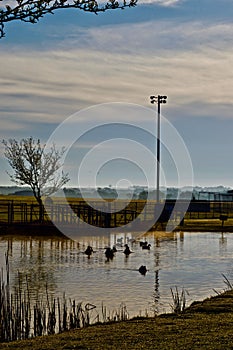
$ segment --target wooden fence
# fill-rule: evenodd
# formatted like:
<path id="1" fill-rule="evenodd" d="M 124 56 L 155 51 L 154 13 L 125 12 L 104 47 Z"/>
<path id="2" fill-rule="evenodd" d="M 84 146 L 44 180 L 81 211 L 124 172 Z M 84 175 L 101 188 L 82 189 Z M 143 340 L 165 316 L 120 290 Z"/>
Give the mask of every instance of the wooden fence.
<path id="1" fill-rule="evenodd" d="M 91 206 L 83 201 L 77 201 L 69 203 L 69 205 L 61 203 L 52 203 L 43 208 L 43 223 L 55 223 L 70 224 L 79 223 L 83 221 L 91 225 L 99 227 L 117 227 L 128 224 L 137 218 L 141 214 L 140 221 L 151 221 L 155 220 L 157 210 L 161 212 L 158 222 L 166 222 L 169 218 L 176 220 L 180 218 L 185 214 L 185 219 L 219 219 L 222 214 L 229 218 L 233 218 L 233 202 L 224 202 L 216 201 L 212 202 L 206 201 L 193 201 L 188 205 L 186 201 L 178 201 L 168 200 L 164 203 L 157 203 L 154 201 L 147 202 L 145 209 L 145 201 L 132 201 L 128 204 L 121 201 L 107 202 L 103 207 L 102 203 L 91 201 Z M 20 223 L 25 224 L 38 222 L 39 218 L 39 208 L 38 204 L 32 203 L 13 201 L 2 201 L 0 203 L 0 224 L 8 224 L 8 225 Z"/>
<path id="2" fill-rule="evenodd" d="M 141 207 L 137 203 L 131 204 L 131 209 L 127 207 L 121 210 L 118 210 L 116 204 L 113 206 L 109 203 L 104 206 L 92 201 L 92 205 L 84 204 L 84 201 L 78 202 L 68 204 L 70 205 L 59 203 L 54 203 L 42 208 L 43 223 L 47 223 L 54 222 L 52 223 L 71 224 L 85 222 L 91 225 L 102 227 L 114 227 L 124 225 L 134 220 L 141 211 Z M 0 201 L 0 223 L 8 224 L 8 225 L 21 223 L 24 224 L 29 224 L 38 222 L 40 209 L 39 205 L 34 203 L 19 202 L 11 200 L 13 201 Z"/>

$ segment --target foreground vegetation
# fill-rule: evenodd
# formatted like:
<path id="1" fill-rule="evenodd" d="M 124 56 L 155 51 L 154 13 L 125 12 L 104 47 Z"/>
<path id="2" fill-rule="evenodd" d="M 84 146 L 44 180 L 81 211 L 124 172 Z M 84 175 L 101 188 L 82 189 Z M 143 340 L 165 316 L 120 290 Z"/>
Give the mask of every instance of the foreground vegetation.
<path id="1" fill-rule="evenodd" d="M 92 350 L 115 349 L 161 349 L 159 350 L 168 349 L 215 349 L 232 349 L 233 329 L 233 292 L 232 290 L 208 299 L 201 302 L 197 302 L 180 314 L 166 314 L 158 316 L 154 318 L 140 318 L 127 321 L 97 325 L 62 333 L 62 334 L 40 337 L 29 340 L 0 344 L 0 349 L 51 350 L 85 349 Z"/>
<path id="2" fill-rule="evenodd" d="M 87 327 L 93 324 L 102 322 L 104 323 L 122 321 L 128 319 L 128 313 L 125 305 L 122 303 L 118 309 L 110 313 L 103 304 L 101 313 L 98 313 L 95 305 L 88 303 L 84 305 L 80 302 L 66 298 L 64 294 L 62 299 L 53 297 L 47 290 L 47 284 L 45 295 L 37 295 L 36 300 L 33 300 L 28 284 L 28 277 L 22 278 L 19 272 L 17 286 L 11 289 L 10 282 L 9 261 L 7 252 L 6 257 L 6 272 L 2 268 L 0 274 L 0 342 L 8 342 L 16 340 L 29 339 L 34 337 L 59 333 L 66 331 L 83 327 Z"/>

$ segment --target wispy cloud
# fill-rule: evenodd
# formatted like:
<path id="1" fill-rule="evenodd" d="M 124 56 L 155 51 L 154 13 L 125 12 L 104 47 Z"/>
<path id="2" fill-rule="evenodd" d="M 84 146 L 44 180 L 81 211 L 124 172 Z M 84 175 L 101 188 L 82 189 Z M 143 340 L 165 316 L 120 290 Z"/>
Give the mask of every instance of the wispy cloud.
<path id="1" fill-rule="evenodd" d="M 125 54 L 130 53 L 136 55 L 144 54 L 157 53 L 163 50 L 174 51 L 185 51 L 190 50 L 195 51 L 201 48 L 210 47 L 218 49 L 226 49 L 231 46 L 233 26 L 231 22 L 226 23 L 222 22 L 216 23 L 206 20 L 205 22 L 196 20 L 192 22 L 180 19 L 179 21 L 175 20 L 160 20 L 143 22 L 128 24 L 101 26 L 95 28 L 91 28 L 85 31 L 75 27 L 71 27 L 70 34 L 64 40 L 60 40 L 59 47 L 63 48 L 67 47 L 71 48 L 88 48 L 92 50 L 97 50 Z"/>
<path id="2" fill-rule="evenodd" d="M 172 104 L 166 108 L 187 107 L 187 113 L 198 115 L 203 114 L 223 115 L 218 111 L 221 105 L 225 116 L 231 116 L 231 110 L 225 107 L 233 102 L 233 78 L 232 74 L 233 58 L 233 50 L 230 45 L 233 25 L 228 23 L 206 24 L 199 22 L 177 24 L 173 22 L 160 21 L 146 23 L 140 23 L 129 26 L 124 25 L 95 28 L 86 30 L 86 44 L 79 44 L 79 40 L 74 38 L 74 33 L 55 49 L 51 48 L 40 52 L 36 50 L 26 52 L 18 49 L 6 51 L 1 54 L 2 62 L 0 69 L 0 91 L 1 117 L 6 119 L 12 116 L 14 120 L 47 123 L 59 123 L 67 116 L 79 109 L 98 103 L 117 101 L 130 102 L 147 105 L 148 94 L 158 91 L 166 92 L 170 97 Z"/>
<path id="3" fill-rule="evenodd" d="M 126 15 L 120 23 L 111 24 L 110 18 L 104 23 L 99 20 L 90 25 L 64 24 L 62 28 L 57 25 L 43 25 L 43 21 L 36 27 L 27 27 L 27 48 L 21 35 L 21 41 L 12 45 L 6 40 L 0 48 L 1 52 L 0 81 L 0 111 L 1 125 L 0 138 L 30 136 L 39 137 L 45 140 L 59 123 L 78 110 L 97 104 L 107 102 L 128 102 L 150 107 L 149 98 L 150 94 L 165 93 L 169 96 L 168 105 L 162 110 L 168 118 L 183 127 L 185 136 L 190 137 L 196 159 L 196 165 L 205 165 L 207 159 L 212 157 L 216 158 L 219 148 L 211 144 L 209 153 L 204 155 L 206 136 L 204 131 L 199 150 L 196 144 L 200 134 L 199 125 L 196 129 L 196 137 L 188 128 L 194 129 L 198 118 L 209 127 L 207 120 L 216 121 L 214 132 L 218 133 L 222 120 L 230 127 L 232 118 L 233 96 L 233 57 L 232 38 L 233 26 L 230 20 L 223 16 L 216 20 L 216 11 L 214 19 L 206 13 L 206 17 L 197 13 L 193 16 L 188 5 L 197 6 L 195 1 L 154 1 L 157 9 L 162 8 L 163 13 L 169 12 L 169 16 L 161 18 L 147 15 L 143 17 L 130 15 L 130 21 Z M 31 29 L 40 33 L 40 38 L 32 45 Z M 81 153 L 92 146 L 92 142 L 80 144 Z M 181 10 L 186 5 L 185 13 L 190 13 L 189 17 L 183 16 Z M 224 154 L 230 156 L 227 152 L 232 148 L 228 144 Z M 167 5 L 169 9 L 163 7 L 158 5 Z M 153 9 L 153 4 L 146 7 L 149 8 Z M 209 0 L 204 0 L 205 7 Z M 144 118 L 142 123 L 148 123 Z M 222 131 L 222 140 L 225 135 Z M 228 1 L 229 7 L 232 1 Z M 216 163 L 212 158 L 212 164 Z"/>
<path id="4" fill-rule="evenodd" d="M 157 4 L 163 6 L 173 6 L 179 4 L 177 3 L 182 3 L 185 1 L 183 0 L 139 0 L 138 2 L 139 6 L 141 4 Z"/>

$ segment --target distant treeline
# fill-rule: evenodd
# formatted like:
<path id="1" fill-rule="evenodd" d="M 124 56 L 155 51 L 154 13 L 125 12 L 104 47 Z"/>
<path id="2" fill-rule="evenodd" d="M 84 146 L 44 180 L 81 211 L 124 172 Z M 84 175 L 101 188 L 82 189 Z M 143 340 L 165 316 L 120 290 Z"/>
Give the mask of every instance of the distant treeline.
<path id="1" fill-rule="evenodd" d="M 128 188 L 116 189 L 110 185 L 105 187 L 91 188 L 86 188 L 66 187 L 62 189 L 57 192 L 56 196 L 64 196 L 74 198 L 96 198 L 101 197 L 105 199 L 114 199 L 118 198 L 123 199 L 147 199 L 147 197 L 152 199 L 155 198 L 155 190 L 149 189 L 145 186 L 135 186 Z M 178 197 L 182 199 L 189 199 L 191 193 L 197 199 L 200 192 L 213 193 L 227 193 L 231 188 L 222 186 L 212 187 L 201 187 L 197 186 L 193 188 L 189 186 L 187 186 L 179 189 L 175 187 L 171 187 L 165 188 L 161 187 L 160 196 L 161 199 L 167 198 L 168 199 L 175 199 Z M 7 186 L 0 186 L 0 195 L 34 196 L 31 190 L 29 187 Z"/>

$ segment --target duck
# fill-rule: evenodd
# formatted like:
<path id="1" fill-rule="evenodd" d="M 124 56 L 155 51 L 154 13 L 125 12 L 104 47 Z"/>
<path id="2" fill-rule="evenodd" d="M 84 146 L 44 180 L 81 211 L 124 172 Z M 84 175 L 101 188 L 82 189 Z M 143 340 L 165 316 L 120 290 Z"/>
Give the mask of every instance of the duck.
<path id="1" fill-rule="evenodd" d="M 148 244 L 148 242 L 146 241 L 141 241 L 139 242 L 140 246 L 141 247 Z"/>
<path id="2" fill-rule="evenodd" d="M 130 250 L 130 249 L 128 245 L 129 244 L 125 244 L 125 250 L 123 251 L 126 256 L 127 256 L 133 252 L 131 251 Z"/>
<path id="3" fill-rule="evenodd" d="M 114 256 L 114 252 L 113 249 L 112 249 L 109 247 L 107 247 L 105 251 L 105 255 L 108 260 L 111 259 L 112 260 Z"/>
<path id="4" fill-rule="evenodd" d="M 141 274 L 145 276 L 147 271 L 148 271 L 146 267 L 147 266 L 141 265 L 139 269 L 138 270 Z"/>
<path id="5" fill-rule="evenodd" d="M 85 254 L 88 256 L 89 259 L 90 257 L 91 256 L 93 252 L 93 248 L 90 246 L 88 246 L 84 253 Z"/>
<path id="6" fill-rule="evenodd" d="M 145 244 L 147 245 L 143 245 L 142 248 L 143 249 L 145 249 L 150 250 L 151 244 Z"/>

